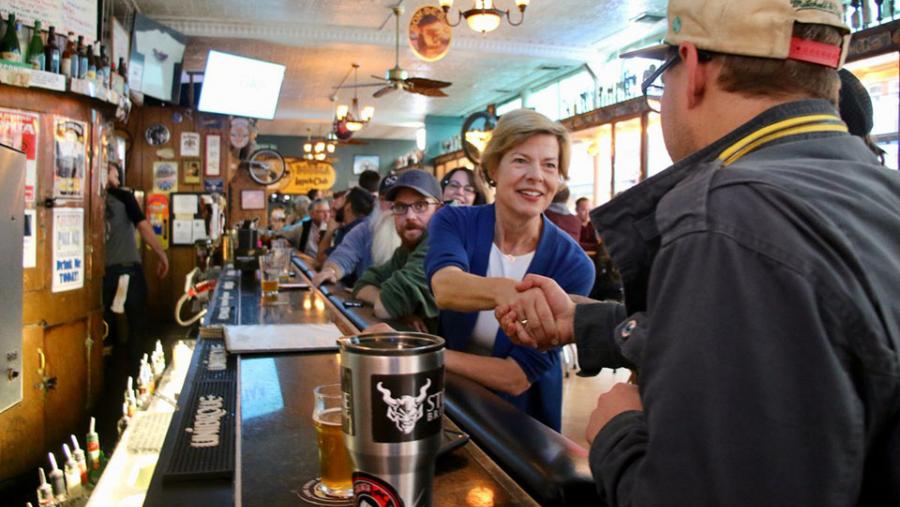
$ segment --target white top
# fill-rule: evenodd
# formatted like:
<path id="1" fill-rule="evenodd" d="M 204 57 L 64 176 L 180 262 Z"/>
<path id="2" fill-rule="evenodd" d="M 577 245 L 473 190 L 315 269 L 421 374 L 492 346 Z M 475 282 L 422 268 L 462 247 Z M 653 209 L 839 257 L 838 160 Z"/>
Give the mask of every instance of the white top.
<path id="1" fill-rule="evenodd" d="M 492 244 L 486 276 L 507 278 L 519 281 L 523 279 L 534 256 L 535 251 L 519 256 L 504 255 L 499 249 L 496 244 Z M 472 334 L 472 339 L 470 346 L 475 350 L 490 352 L 493 348 L 499 326 L 493 309 L 479 312 Z"/>

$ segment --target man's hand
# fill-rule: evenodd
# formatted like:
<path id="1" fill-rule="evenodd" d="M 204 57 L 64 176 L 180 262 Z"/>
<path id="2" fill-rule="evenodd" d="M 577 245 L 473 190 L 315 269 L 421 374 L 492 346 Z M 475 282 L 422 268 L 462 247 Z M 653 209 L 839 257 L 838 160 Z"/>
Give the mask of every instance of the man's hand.
<path id="1" fill-rule="evenodd" d="M 389 325 L 385 323 L 378 323 L 363 329 L 362 333 L 370 333 L 391 332 L 396 332 L 396 330 Z"/>
<path id="2" fill-rule="evenodd" d="M 337 275 L 334 269 L 330 266 L 326 266 L 312 277 L 312 284 L 317 287 L 326 282 L 331 283 L 337 283 Z"/>
<path id="3" fill-rule="evenodd" d="M 398 320 L 405 325 L 413 329 L 414 331 L 424 333 L 430 333 L 423 319 L 416 315 L 408 315 Z"/>
<path id="4" fill-rule="evenodd" d="M 169 263 L 167 257 L 164 253 L 158 254 L 157 276 L 160 278 L 164 278 L 168 274 L 169 268 Z"/>
<path id="5" fill-rule="evenodd" d="M 623 412 L 637 410 L 642 411 L 643 407 L 639 393 L 638 386 L 631 384 L 617 383 L 607 392 L 599 396 L 596 407 L 590 416 L 585 435 L 589 445 L 603 427 L 615 416 Z"/>
<path id="6" fill-rule="evenodd" d="M 554 280 L 540 275 L 528 274 L 515 288 L 530 295 L 535 301 L 532 313 L 537 312 L 536 322 L 528 313 L 528 309 L 521 304 L 499 305 L 495 311 L 497 319 L 504 331 L 514 343 L 543 350 L 573 341 L 573 325 L 575 304 L 572 300 Z M 547 321 L 552 322 L 552 326 L 546 325 Z M 537 303 L 537 298 L 543 302 Z"/>

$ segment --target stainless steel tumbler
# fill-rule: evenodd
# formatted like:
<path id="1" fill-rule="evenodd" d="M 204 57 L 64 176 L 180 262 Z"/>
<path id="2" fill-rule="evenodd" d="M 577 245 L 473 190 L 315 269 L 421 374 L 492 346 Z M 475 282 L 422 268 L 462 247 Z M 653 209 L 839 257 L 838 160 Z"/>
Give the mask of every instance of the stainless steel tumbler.
<path id="1" fill-rule="evenodd" d="M 435 460 L 441 444 L 442 417 L 443 413 L 444 340 L 440 337 L 419 333 L 394 332 L 365 334 L 340 339 L 343 400 L 343 429 L 349 452 L 354 462 L 353 484 L 355 505 L 368 507 L 414 507 L 431 505 Z"/>

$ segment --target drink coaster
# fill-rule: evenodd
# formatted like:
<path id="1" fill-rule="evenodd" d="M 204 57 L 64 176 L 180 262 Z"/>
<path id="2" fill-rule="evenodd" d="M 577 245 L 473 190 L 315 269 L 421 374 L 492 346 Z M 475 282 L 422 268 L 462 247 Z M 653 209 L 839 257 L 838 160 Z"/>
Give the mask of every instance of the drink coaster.
<path id="1" fill-rule="evenodd" d="M 319 477 L 308 481 L 299 490 L 293 491 L 297 496 L 306 502 L 316 505 L 327 506 L 354 506 L 353 497 L 345 498 L 332 497 L 325 495 L 318 490 L 317 486 L 321 480 Z"/>

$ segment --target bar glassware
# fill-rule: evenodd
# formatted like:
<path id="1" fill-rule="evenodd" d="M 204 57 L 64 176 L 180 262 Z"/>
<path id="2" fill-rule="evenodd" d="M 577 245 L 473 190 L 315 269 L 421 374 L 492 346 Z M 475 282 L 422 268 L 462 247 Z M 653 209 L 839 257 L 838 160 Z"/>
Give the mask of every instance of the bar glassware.
<path id="1" fill-rule="evenodd" d="M 353 464 L 346 448 L 342 431 L 342 393 L 340 384 L 329 384 L 317 386 L 314 390 L 314 404 L 313 419 L 316 430 L 318 446 L 320 470 L 320 481 L 316 486 L 318 492 L 327 496 L 343 498 L 348 498 L 353 495 L 352 484 Z"/>

